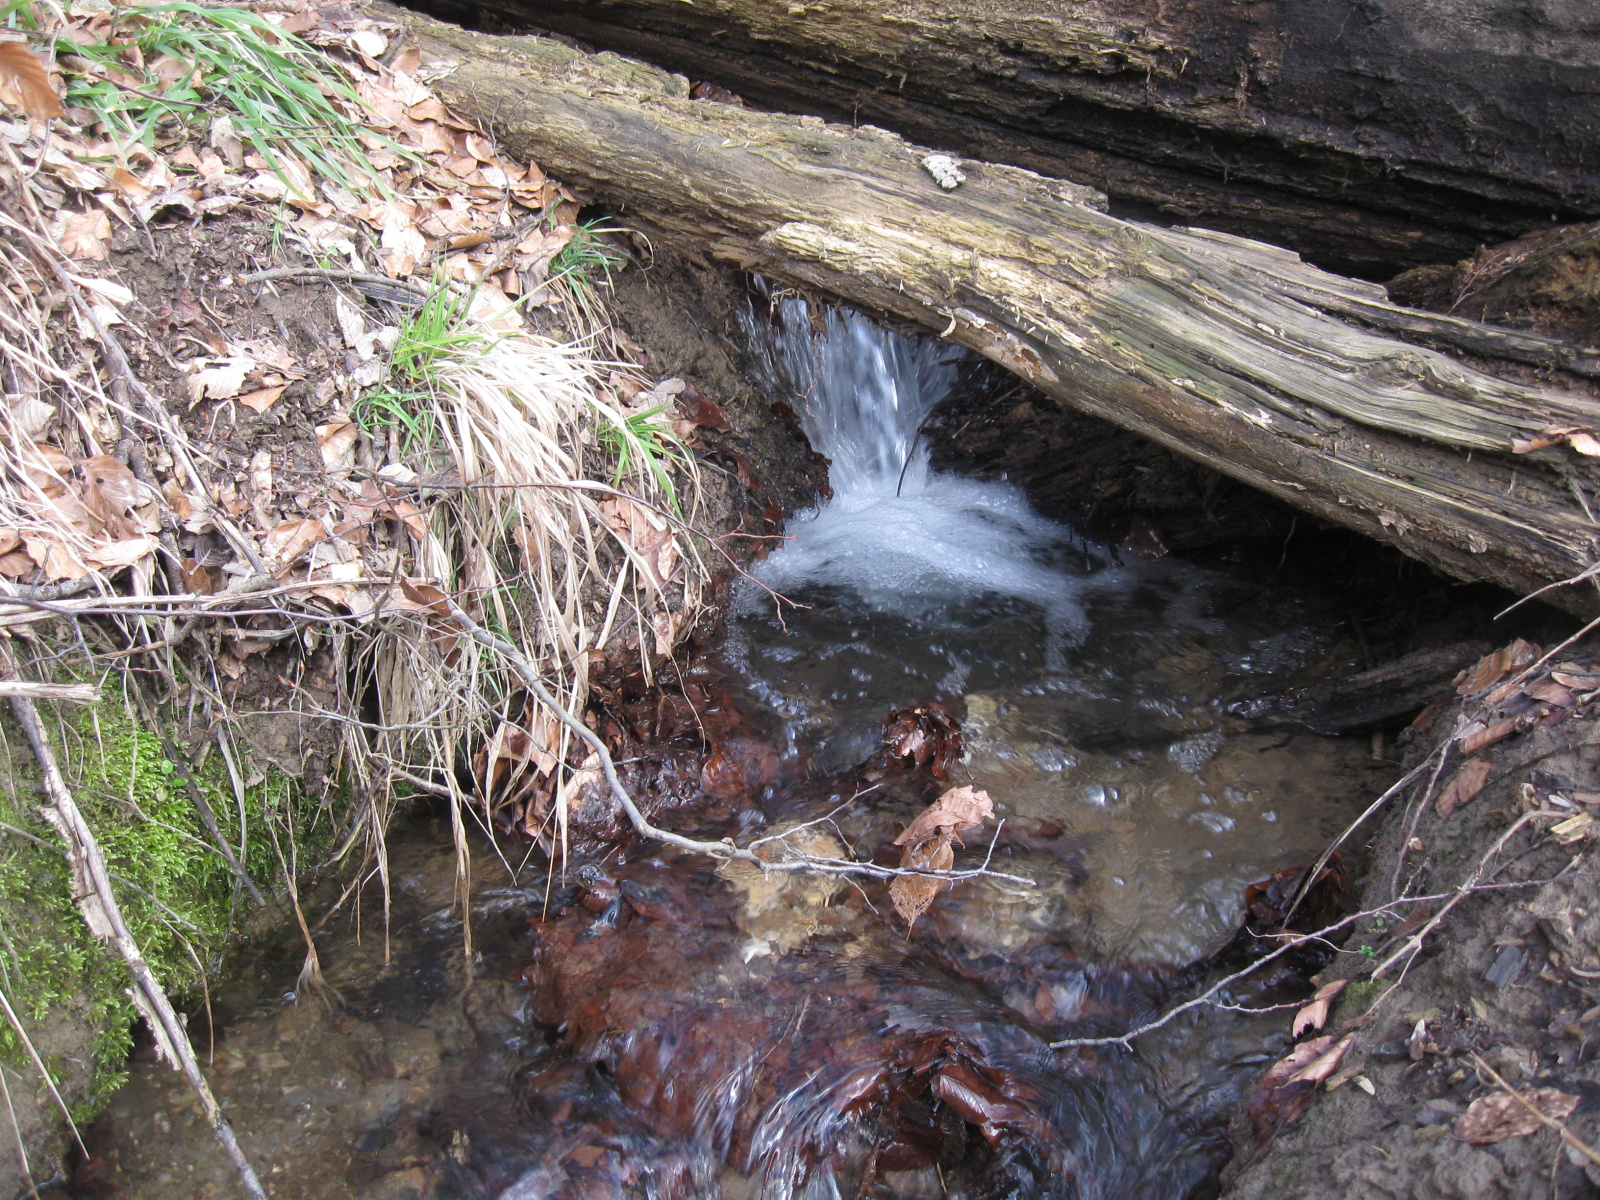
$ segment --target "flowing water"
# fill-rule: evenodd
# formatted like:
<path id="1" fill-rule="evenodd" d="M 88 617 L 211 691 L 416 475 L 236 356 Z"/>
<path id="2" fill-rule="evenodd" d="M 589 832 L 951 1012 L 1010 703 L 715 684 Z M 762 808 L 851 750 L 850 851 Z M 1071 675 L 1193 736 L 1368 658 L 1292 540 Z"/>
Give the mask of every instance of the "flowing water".
<path id="1" fill-rule="evenodd" d="M 971 836 L 960 865 L 984 861 L 1033 885 L 992 877 L 951 886 L 909 932 L 878 883 L 714 869 L 702 859 L 637 846 L 588 866 L 569 882 L 477 863 L 476 959 L 464 962 L 450 894 L 453 866 L 426 827 L 396 847 L 398 893 L 390 959 L 372 929 L 329 933 L 320 948 L 336 997 L 286 998 L 290 969 L 263 962 L 230 1001 L 214 1067 L 228 1107 L 279 1200 L 328 1196 L 828 1200 L 837 1197 L 1065 1197 L 1172 1200 L 1205 1194 L 1239 1090 L 1284 1043 L 1285 1018 L 1203 1007 L 1128 1049 L 1050 1049 L 1052 1039 L 1127 1031 L 1224 968 L 1249 884 L 1311 859 L 1391 770 L 1350 740 L 1228 732 L 1219 713 L 1227 702 L 1350 668 L 1338 611 L 1240 572 L 1123 557 L 1035 514 L 1017 487 L 933 472 L 921 426 L 958 378 L 955 352 L 935 341 L 900 338 L 843 309 L 813 316 L 791 299 L 752 317 L 750 331 L 768 390 L 793 405 L 829 466 L 832 498 L 789 522 L 784 542 L 738 591 L 719 656 L 682 673 L 678 704 L 718 745 L 691 803 L 665 822 L 748 839 L 799 825 L 813 852 L 895 862 L 894 835 L 945 786 L 970 783 L 990 792 L 1001 823 Z M 93 1133 L 102 1173 L 130 1196 L 229 1195 L 234 1184 L 171 1073 L 143 1063 Z M 877 758 L 885 712 L 933 701 L 962 721 L 968 753 L 943 785 Z M 641 738 L 633 779 L 672 766 L 670 704 L 658 695 L 619 715 Z M 1227 995 L 1243 1008 L 1291 997 L 1298 978 L 1285 970 Z"/>

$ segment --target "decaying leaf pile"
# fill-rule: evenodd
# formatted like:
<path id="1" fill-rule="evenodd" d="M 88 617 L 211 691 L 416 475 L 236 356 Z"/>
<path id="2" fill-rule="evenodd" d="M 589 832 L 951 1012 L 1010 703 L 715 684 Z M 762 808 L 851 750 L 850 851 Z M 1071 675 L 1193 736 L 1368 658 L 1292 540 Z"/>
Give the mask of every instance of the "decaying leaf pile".
<path id="1" fill-rule="evenodd" d="M 395 40 L 397 29 L 339 6 L 275 0 L 237 9 L 184 4 L 112 6 L 31 4 L 0 49 L 0 311 L 0 418 L 0 631 L 7 635 L 5 671 L 21 677 L 95 676 L 133 663 L 162 675 L 165 700 L 193 705 L 203 690 L 212 723 L 229 720 L 230 686 L 255 669 L 288 685 L 296 714 L 341 725 L 343 771 L 362 804 L 341 844 L 383 829 L 393 784 L 445 794 L 529 836 L 558 840 L 573 791 L 597 777 L 549 712 L 525 694 L 491 648 L 463 634 L 463 618 L 514 644 L 573 712 L 584 707 L 590 667 L 611 643 L 638 649 L 647 672 L 696 618 L 706 571 L 693 530 L 701 493 L 690 444 L 699 426 L 727 427 L 717 405 L 675 380 L 657 381 L 627 358 L 628 340 L 604 328 L 599 273 L 615 258 L 569 191 L 449 111 L 427 86 L 452 64 L 426 63 Z M 326 363 L 298 360 L 287 338 L 234 336 L 203 289 L 152 312 L 121 275 L 112 245 L 153 242 L 167 230 L 250 218 L 273 229 L 272 260 L 240 259 L 227 287 L 331 291 L 339 338 Z M 239 407 L 267 414 L 293 389 L 313 397 L 315 458 L 304 462 L 262 449 L 235 470 L 221 434 Z M 99 659 L 35 656 L 18 639 L 65 619 L 97 621 Z M 134 363 L 161 360 L 177 368 L 178 383 L 147 378 Z M 486 736 L 466 787 L 462 747 Z M 269 102 L 302 121 L 262 119 Z M 584 336 L 541 336 L 539 324 Z"/>

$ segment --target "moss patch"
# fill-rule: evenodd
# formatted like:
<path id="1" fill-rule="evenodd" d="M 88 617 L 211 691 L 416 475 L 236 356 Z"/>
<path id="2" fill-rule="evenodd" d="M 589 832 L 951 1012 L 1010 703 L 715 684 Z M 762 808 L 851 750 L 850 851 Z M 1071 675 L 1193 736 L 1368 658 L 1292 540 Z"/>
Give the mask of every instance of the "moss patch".
<path id="1" fill-rule="evenodd" d="M 248 901 L 227 862 L 214 846 L 183 781 L 182 769 L 166 756 L 159 737 L 143 729 L 113 700 L 53 722 L 43 713 L 79 804 L 102 846 L 130 929 L 166 990 L 179 997 L 199 994 L 203 974 L 218 969 L 237 924 L 248 912 Z M 0 796 L 0 872 L 0 983 L 75 1110 L 92 1113 L 121 1081 L 134 1019 L 126 971 L 90 936 L 73 905 L 68 871 L 57 837 L 37 813 L 43 798 L 34 761 L 17 729 L 3 726 L 6 785 Z M 241 801 L 224 762 L 214 755 L 191 773 L 232 846 L 245 842 L 244 862 L 256 885 L 268 893 L 283 875 L 272 833 L 288 856 L 288 830 L 294 829 L 299 862 L 312 861 L 331 833 L 316 798 L 276 770 L 263 775 L 245 766 Z M 34 1073 L 11 1023 L 0 1021 L 0 1053 L 27 1076 Z"/>

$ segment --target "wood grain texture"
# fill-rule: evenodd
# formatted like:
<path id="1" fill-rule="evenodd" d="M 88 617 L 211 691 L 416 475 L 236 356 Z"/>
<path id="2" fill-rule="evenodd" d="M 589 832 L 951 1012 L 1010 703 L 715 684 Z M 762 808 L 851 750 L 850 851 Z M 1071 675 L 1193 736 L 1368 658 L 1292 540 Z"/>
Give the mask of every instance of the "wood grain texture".
<path id="1" fill-rule="evenodd" d="M 875 123 L 939 148 L 1076 180 L 1170 217 L 1288 245 L 1327 265 L 1384 278 L 1407 266 L 1453 260 L 1536 227 L 1600 215 L 1600 16 L 1590 0 L 1361 0 L 1270 0 L 1176 4 L 1163 0 L 542 0 L 427 0 L 436 14 L 481 28 L 554 30 L 730 88 L 765 107 Z"/>
<path id="2" fill-rule="evenodd" d="M 699 240 L 723 260 L 828 292 L 870 311 L 914 322 L 997 362 L 1059 401 L 1120 425 L 1301 508 L 1389 543 L 1458 578 L 1526 591 L 1576 574 L 1595 558 L 1600 530 L 1582 506 L 1600 482 L 1593 463 L 1563 446 L 1514 457 L 1511 443 L 1554 425 L 1600 426 L 1591 352 L 1530 336 L 1397 308 L 1375 286 L 1319 272 L 1286 251 L 1219 235 L 1153 227 L 1108 216 L 1088 190 L 1008 166 L 963 160 L 966 183 L 946 193 L 919 164 L 925 151 L 879 129 L 843 127 L 689 98 L 687 79 L 610 53 L 587 55 L 546 39 L 489 37 L 386 8 L 416 33 L 426 63 L 452 65 L 434 86 L 453 107 L 492 123 L 508 150 L 669 233 Z M 1593 590 L 1568 586 L 1549 599 L 1582 614 L 1600 611 Z M 1568 372 L 1524 363 L 1565 363 Z"/>

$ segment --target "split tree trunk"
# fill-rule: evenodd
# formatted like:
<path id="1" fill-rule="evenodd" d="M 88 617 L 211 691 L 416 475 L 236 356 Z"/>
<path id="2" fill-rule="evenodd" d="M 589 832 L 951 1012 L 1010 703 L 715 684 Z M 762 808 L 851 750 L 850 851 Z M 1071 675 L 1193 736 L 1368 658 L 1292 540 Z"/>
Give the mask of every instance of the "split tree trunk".
<path id="1" fill-rule="evenodd" d="M 439 15 L 484 27 L 559 31 L 724 86 L 766 107 L 878 124 L 924 144 L 1084 183 L 1174 218 L 1290 246 L 1325 266 L 1380 278 L 1421 263 L 1451 261 L 1534 228 L 1600 215 L 1600 23 L 1591 0 L 1519 5 L 1495 0 L 1296 0 L 1239 4 L 1158 0 L 848 0 L 422 0 Z"/>
<path id="2" fill-rule="evenodd" d="M 1010 166 L 964 161 L 965 183 L 945 192 L 921 164 L 924 151 L 878 129 L 833 126 L 689 97 L 686 79 L 612 54 L 586 55 L 544 38 L 490 38 L 389 8 L 417 34 L 425 64 L 454 64 L 432 85 L 455 109 L 492 123 L 508 150 L 668 233 L 691 237 L 728 262 L 822 290 L 865 309 L 912 322 L 987 356 L 1059 401 L 1110 421 L 1308 511 L 1389 543 L 1462 580 L 1489 580 L 1523 593 L 1574 576 L 1596 559 L 1600 527 L 1589 513 L 1600 470 L 1565 445 L 1514 456 L 1512 443 L 1553 427 L 1600 427 L 1600 355 L 1546 339 L 1389 305 L 1381 288 L 1319 272 L 1288 252 L 1220 234 L 1153 227 L 1112 217 L 1095 207 L 1096 194 Z M 1581 615 L 1600 612 L 1595 589 L 1586 583 L 1554 589 L 1548 598 Z"/>

